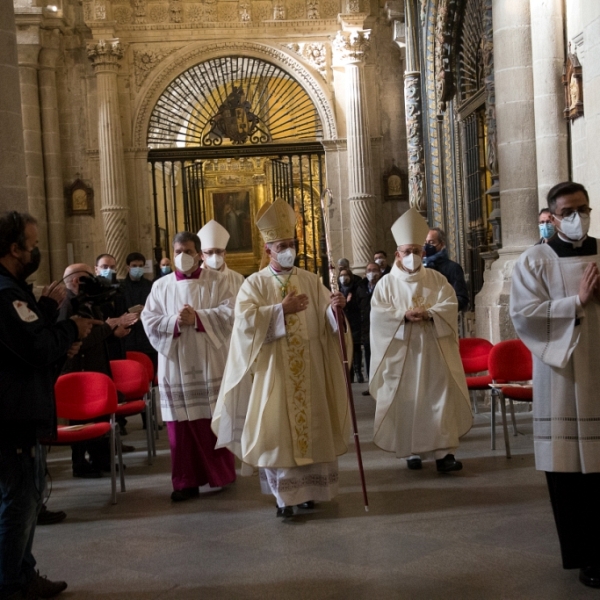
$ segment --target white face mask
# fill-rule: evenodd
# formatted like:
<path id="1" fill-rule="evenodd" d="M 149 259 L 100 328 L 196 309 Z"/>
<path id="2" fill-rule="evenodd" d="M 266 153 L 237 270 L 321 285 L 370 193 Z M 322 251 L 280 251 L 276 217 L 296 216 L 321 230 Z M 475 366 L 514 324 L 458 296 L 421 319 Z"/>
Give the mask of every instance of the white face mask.
<path id="1" fill-rule="evenodd" d="M 212 269 L 219 270 L 224 263 L 224 256 L 216 254 L 212 254 L 204 259 L 205 264 Z"/>
<path id="2" fill-rule="evenodd" d="M 589 230 L 590 224 L 590 215 L 581 214 L 576 212 L 568 217 L 559 220 L 560 224 L 560 230 L 567 238 L 574 240 L 580 240 L 586 236 Z"/>
<path id="3" fill-rule="evenodd" d="M 402 263 L 405 268 L 410 271 L 413 271 L 421 266 L 422 262 L 421 257 L 412 253 L 408 255 L 403 257 L 402 258 Z"/>
<path id="4" fill-rule="evenodd" d="M 377 273 L 371 272 L 367 272 L 366 275 L 368 281 L 372 283 L 376 278 L 377 277 Z"/>
<path id="5" fill-rule="evenodd" d="M 177 269 L 181 272 L 187 274 L 193 270 L 195 261 L 193 257 L 185 253 L 181 253 L 176 256 L 174 261 Z"/>
<path id="6" fill-rule="evenodd" d="M 373 261 L 381 267 L 381 265 L 382 267 L 384 263 L 384 259 L 382 258 L 378 258 Z"/>
<path id="7" fill-rule="evenodd" d="M 289 269 L 293 267 L 296 256 L 296 251 L 292 248 L 288 248 L 282 252 L 276 253 L 271 252 L 275 255 L 275 259 L 283 269 Z"/>

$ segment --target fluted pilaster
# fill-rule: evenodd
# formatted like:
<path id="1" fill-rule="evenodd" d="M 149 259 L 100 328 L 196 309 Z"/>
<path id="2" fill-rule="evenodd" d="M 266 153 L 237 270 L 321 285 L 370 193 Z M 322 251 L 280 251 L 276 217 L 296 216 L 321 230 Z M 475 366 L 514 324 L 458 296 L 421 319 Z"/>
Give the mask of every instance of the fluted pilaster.
<path id="1" fill-rule="evenodd" d="M 100 170 L 101 210 L 103 217 L 107 252 L 115 257 L 120 277 L 124 276 L 126 255 L 129 251 L 128 210 L 123 142 L 118 100 L 117 74 L 120 67 L 119 62 L 123 55 L 123 50 L 118 40 L 102 40 L 88 45 L 88 55 L 94 66 L 97 82 L 99 162 Z"/>
<path id="2" fill-rule="evenodd" d="M 349 194 L 353 259 L 353 267 L 358 270 L 363 270 L 372 259 L 376 241 L 376 222 L 375 199 L 373 192 L 371 144 L 366 106 L 366 93 L 364 75 L 364 59 L 369 46 L 370 30 L 362 31 L 339 32 L 333 42 L 334 58 L 337 65 L 345 68 L 345 82 Z"/>

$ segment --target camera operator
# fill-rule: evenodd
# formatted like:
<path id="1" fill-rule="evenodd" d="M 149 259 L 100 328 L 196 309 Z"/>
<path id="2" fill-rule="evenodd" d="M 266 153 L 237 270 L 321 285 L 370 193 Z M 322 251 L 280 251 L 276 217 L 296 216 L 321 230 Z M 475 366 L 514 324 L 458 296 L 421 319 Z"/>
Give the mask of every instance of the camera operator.
<path id="1" fill-rule="evenodd" d="M 37 515 L 41 505 L 45 482 L 45 458 L 38 440 L 56 436 L 56 417 L 53 387 L 64 359 L 78 350 L 78 341 L 88 336 L 94 320 L 75 318 L 59 323 L 54 322 L 61 293 L 48 293 L 37 302 L 25 279 L 37 270 L 40 262 L 37 221 L 29 215 L 13 211 L 0 216 L 0 373 L 0 510 L 0 599 L 50 597 L 66 589 L 66 582 L 52 582 L 36 573 L 32 547 Z"/>
<path id="2" fill-rule="evenodd" d="M 67 288 L 67 298 L 60 311 L 59 320 L 69 319 L 78 309 L 99 319 L 98 324 L 94 326 L 90 334 L 83 342 L 79 353 L 64 364 L 63 373 L 86 371 L 103 373 L 111 377 L 109 343 L 114 339 L 119 340 L 129 334 L 129 324 L 133 316 L 126 313 L 123 320 L 110 318 L 105 319 L 102 309 L 109 305 L 108 299 L 102 297 L 106 292 L 94 290 L 94 295 L 90 295 L 86 285 L 86 298 L 80 298 L 81 280 L 87 276 L 93 276 L 93 269 L 84 263 L 69 265 L 64 273 L 64 281 Z M 110 470 L 110 455 L 108 440 L 100 439 L 71 445 L 73 477 L 90 478 L 101 477 L 103 471 Z M 86 451 L 90 458 L 89 463 L 86 457 Z"/>

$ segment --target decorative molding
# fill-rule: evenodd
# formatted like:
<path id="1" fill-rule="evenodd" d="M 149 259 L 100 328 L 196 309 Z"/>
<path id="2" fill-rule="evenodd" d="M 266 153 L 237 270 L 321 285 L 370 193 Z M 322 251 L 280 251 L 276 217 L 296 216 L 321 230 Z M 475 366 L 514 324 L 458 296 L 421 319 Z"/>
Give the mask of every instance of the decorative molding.
<path id="1" fill-rule="evenodd" d="M 327 80 L 327 45 L 324 43 L 312 42 L 314 43 L 291 43 L 284 46 L 285 47 L 301 56 L 316 70 L 317 70 L 324 80 Z"/>
<path id="2" fill-rule="evenodd" d="M 486 99 L 487 154 L 488 167 L 491 173 L 493 181 L 498 178 L 497 140 L 496 111 L 495 108 L 495 87 L 494 64 L 493 39 L 492 6 L 492 0 L 484 0 L 485 4 L 484 8 L 483 21 L 484 32 L 483 39 L 483 47 L 482 51 L 484 67 L 484 76 Z"/>
<path id="3" fill-rule="evenodd" d="M 451 62 L 451 56 L 453 49 L 455 33 L 455 25 L 458 0 L 440 0 L 437 10 L 435 33 L 435 68 L 436 90 L 438 106 L 439 110 L 443 112 L 446 110 L 446 104 L 454 95 L 456 90 Z"/>
<path id="4" fill-rule="evenodd" d="M 105 67 L 120 68 L 118 61 L 123 57 L 124 53 L 123 47 L 118 39 L 114 39 L 112 40 L 100 40 L 97 42 L 92 42 L 87 45 L 88 58 L 92 61 L 94 68 Z"/>
<path id="5" fill-rule="evenodd" d="M 131 0 L 131 3 L 133 11 L 133 22 L 136 24 L 145 24 L 146 20 L 147 0 Z"/>
<path id="6" fill-rule="evenodd" d="M 307 0 L 307 18 L 310 20 L 317 20 L 320 18 L 319 13 L 319 0 Z"/>
<path id="7" fill-rule="evenodd" d="M 149 73 L 161 62 L 169 55 L 180 48 L 171 48 L 173 49 L 145 50 L 137 50 L 133 52 L 133 61 L 135 72 L 135 83 L 138 91 L 139 90 Z"/>
<path id="8" fill-rule="evenodd" d="M 215 56 L 225 56 L 238 53 L 252 55 L 272 61 L 288 71 L 300 84 L 307 92 L 315 104 L 322 123 L 324 136 L 328 139 L 337 139 L 337 130 L 334 113 L 331 105 L 323 90 L 308 70 L 297 60 L 288 54 L 276 48 L 260 44 L 249 42 L 228 41 L 214 44 L 197 46 L 186 53 L 179 56 L 163 69 L 149 85 L 136 112 L 135 131 L 135 146 L 142 146 L 146 144 L 147 129 L 151 113 L 158 98 L 172 80 L 191 66 Z"/>
<path id="9" fill-rule="evenodd" d="M 251 21 L 251 5 L 249 0 L 240 0 L 238 7 L 240 21 L 247 22 Z"/>
<path id="10" fill-rule="evenodd" d="M 410 206 L 422 213 L 426 212 L 426 205 L 424 193 L 425 162 L 424 157 L 422 127 L 421 122 L 422 113 L 421 96 L 421 80 L 419 72 L 405 72 L 405 82 L 404 93 L 405 99 L 408 157 L 409 197 Z"/>
<path id="11" fill-rule="evenodd" d="M 356 30 L 351 32 L 338 31 L 332 43 L 332 47 L 334 58 L 334 63 L 341 65 L 364 62 L 370 46 L 371 30 Z"/>
<path id="12" fill-rule="evenodd" d="M 181 0 L 170 0 L 169 5 L 169 21 L 173 23 L 181 23 L 183 15 L 182 4 Z"/>

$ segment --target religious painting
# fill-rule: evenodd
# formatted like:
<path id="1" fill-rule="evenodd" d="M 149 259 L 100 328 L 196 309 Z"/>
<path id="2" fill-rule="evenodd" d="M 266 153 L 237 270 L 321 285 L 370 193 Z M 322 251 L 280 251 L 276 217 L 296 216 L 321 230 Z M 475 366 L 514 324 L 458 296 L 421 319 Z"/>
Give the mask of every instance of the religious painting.
<path id="1" fill-rule="evenodd" d="M 227 247 L 227 253 L 244 252 L 253 252 L 252 235 L 252 225 L 250 199 L 250 193 L 247 189 L 242 191 L 216 192 L 212 193 L 213 211 L 214 219 L 226 229 L 230 233 L 230 237 Z"/>
<path id="2" fill-rule="evenodd" d="M 93 189 L 87 185 L 80 179 L 77 179 L 65 190 L 66 198 L 66 208 L 67 216 L 86 215 L 94 215 L 94 198 Z"/>
<path id="3" fill-rule="evenodd" d="M 394 164 L 384 175 L 384 197 L 386 201 L 396 200 L 398 201 L 407 200 L 406 186 L 407 176 Z"/>

